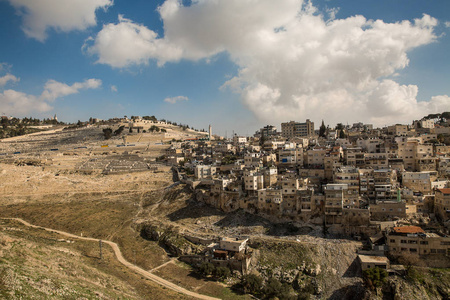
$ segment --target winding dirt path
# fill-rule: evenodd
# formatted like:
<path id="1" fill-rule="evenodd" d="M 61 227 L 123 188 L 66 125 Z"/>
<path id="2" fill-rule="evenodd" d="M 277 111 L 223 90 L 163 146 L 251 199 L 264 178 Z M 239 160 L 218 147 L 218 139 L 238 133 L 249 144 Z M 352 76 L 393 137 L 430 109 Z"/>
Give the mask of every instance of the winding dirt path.
<path id="1" fill-rule="evenodd" d="M 151 273 L 127 261 L 123 256 L 117 244 L 113 242 L 105 240 L 102 240 L 102 243 L 107 244 L 112 248 L 115 254 L 118 261 L 130 269 L 139 274 L 165 287 L 175 291 L 195 298 L 209 300 L 215 300 L 219 299 L 190 291 L 173 283 Z M 59 234 L 76 239 L 90 241 L 94 241 L 98 243 L 99 239 L 86 237 L 82 237 L 66 232 L 49 228 L 44 227 L 31 224 L 24 220 L 19 218 L 2 218 L 0 219 L 12 220 L 16 220 L 29 227 L 43 229 L 50 232 Z"/>

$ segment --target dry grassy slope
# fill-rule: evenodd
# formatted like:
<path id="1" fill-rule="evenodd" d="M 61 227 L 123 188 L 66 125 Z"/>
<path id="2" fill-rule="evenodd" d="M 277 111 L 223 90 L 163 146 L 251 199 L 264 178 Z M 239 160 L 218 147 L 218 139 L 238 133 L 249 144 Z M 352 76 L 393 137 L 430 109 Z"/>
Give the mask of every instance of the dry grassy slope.
<path id="1" fill-rule="evenodd" d="M 163 288 L 152 282 L 141 278 L 117 262 L 111 250 L 107 247 L 103 247 L 103 260 L 99 259 L 98 244 L 89 242 L 62 240 L 59 235 L 46 232 L 42 230 L 28 228 L 12 221 L 1 220 L 0 225 L 0 298 L 5 299 L 87 299 L 188 299 L 183 296 Z"/>

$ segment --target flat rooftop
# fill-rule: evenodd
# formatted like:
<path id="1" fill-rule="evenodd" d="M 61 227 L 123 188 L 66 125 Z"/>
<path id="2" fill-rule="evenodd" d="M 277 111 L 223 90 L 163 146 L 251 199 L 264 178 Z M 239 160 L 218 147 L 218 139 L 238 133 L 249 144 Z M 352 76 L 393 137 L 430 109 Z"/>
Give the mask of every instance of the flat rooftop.
<path id="1" fill-rule="evenodd" d="M 418 233 L 425 233 L 425 231 L 421 228 L 417 226 L 403 226 L 399 227 L 394 227 L 393 229 L 395 233 L 411 234 Z"/>
<path id="2" fill-rule="evenodd" d="M 384 263 L 388 264 L 389 263 L 389 259 L 385 256 L 379 256 L 363 255 L 359 254 L 358 257 L 362 263 Z"/>

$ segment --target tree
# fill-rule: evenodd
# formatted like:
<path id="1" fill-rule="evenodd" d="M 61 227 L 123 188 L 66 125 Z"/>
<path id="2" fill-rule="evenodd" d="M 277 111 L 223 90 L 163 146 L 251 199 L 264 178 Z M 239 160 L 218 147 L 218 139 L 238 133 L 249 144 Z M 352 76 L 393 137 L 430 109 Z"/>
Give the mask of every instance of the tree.
<path id="1" fill-rule="evenodd" d="M 346 136 L 343 129 L 341 130 L 340 130 L 339 134 L 339 138 L 343 139 L 347 137 Z"/>
<path id="2" fill-rule="evenodd" d="M 421 265 L 422 262 L 420 258 L 417 254 L 407 253 L 403 253 L 399 256 L 398 257 L 398 262 L 403 265 L 405 266 L 405 268 L 407 275 L 409 275 L 414 265 Z"/>
<path id="3" fill-rule="evenodd" d="M 114 131 L 114 135 L 119 135 L 123 132 L 124 128 L 124 126 L 120 126 L 117 130 Z"/>
<path id="4" fill-rule="evenodd" d="M 205 262 L 201 264 L 199 268 L 200 273 L 207 276 L 213 274 L 215 272 L 215 268 L 213 264 L 206 262 Z"/>
<path id="5" fill-rule="evenodd" d="M 264 289 L 264 293 L 270 298 L 274 297 L 278 297 L 282 290 L 282 284 L 276 279 L 272 277 L 272 278 L 269 279 Z"/>
<path id="6" fill-rule="evenodd" d="M 249 275 L 244 275 L 241 280 L 241 283 L 244 289 L 244 292 L 247 293 L 257 294 L 261 291 L 262 283 L 262 279 L 256 275 L 254 274 L 247 274 Z"/>
<path id="7" fill-rule="evenodd" d="M 217 267 L 214 273 L 216 277 L 221 279 L 225 279 L 229 277 L 231 273 L 230 269 L 229 269 L 225 267 Z"/>
<path id="8" fill-rule="evenodd" d="M 104 127 L 103 132 L 105 139 L 110 139 L 112 135 L 112 131 L 113 132 L 111 128 L 105 128 Z"/>
<path id="9" fill-rule="evenodd" d="M 326 135 L 326 127 L 323 120 L 322 119 L 322 123 L 319 129 L 319 136 L 321 137 L 325 137 Z"/>

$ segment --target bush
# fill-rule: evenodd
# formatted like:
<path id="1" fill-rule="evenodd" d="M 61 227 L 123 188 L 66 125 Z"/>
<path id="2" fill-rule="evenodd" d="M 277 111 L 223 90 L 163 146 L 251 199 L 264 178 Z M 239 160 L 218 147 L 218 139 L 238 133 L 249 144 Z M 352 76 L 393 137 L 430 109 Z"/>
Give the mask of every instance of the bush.
<path id="1" fill-rule="evenodd" d="M 110 128 L 107 128 L 103 129 L 103 132 L 105 139 L 110 139 L 112 135 L 112 129 Z"/>
<path id="2" fill-rule="evenodd" d="M 116 136 L 121 134 L 123 132 L 124 128 L 124 126 L 120 126 L 117 130 L 114 131 L 114 135 L 116 135 Z"/>
<path id="3" fill-rule="evenodd" d="M 291 293 L 292 291 L 292 287 L 288 284 L 281 284 L 281 282 L 275 278 L 270 278 L 267 283 L 264 289 L 265 296 L 269 298 L 288 299 L 292 298 L 293 295 Z"/>
<path id="4" fill-rule="evenodd" d="M 377 267 L 372 269 L 367 269 L 363 271 L 363 275 L 369 287 L 380 287 L 385 283 L 388 276 L 388 274 L 386 270 Z"/>
<path id="5" fill-rule="evenodd" d="M 205 262 L 200 265 L 199 270 L 200 273 L 207 276 L 213 274 L 215 272 L 215 268 L 213 264 Z"/>
<path id="6" fill-rule="evenodd" d="M 241 283 L 243 287 L 245 293 L 248 293 L 257 294 L 261 291 L 262 283 L 262 279 L 256 275 L 252 274 L 248 274 L 250 275 L 244 275 L 242 278 Z"/>
<path id="7" fill-rule="evenodd" d="M 228 278 L 230 276 L 231 272 L 228 268 L 224 267 L 217 267 L 214 273 L 217 278 L 224 279 Z"/>

